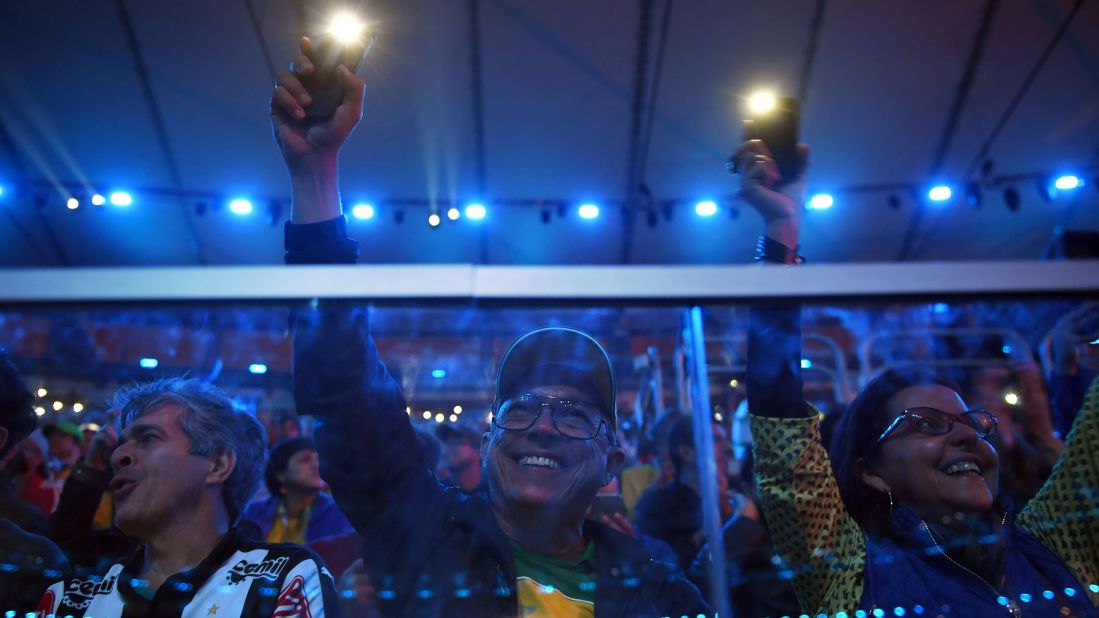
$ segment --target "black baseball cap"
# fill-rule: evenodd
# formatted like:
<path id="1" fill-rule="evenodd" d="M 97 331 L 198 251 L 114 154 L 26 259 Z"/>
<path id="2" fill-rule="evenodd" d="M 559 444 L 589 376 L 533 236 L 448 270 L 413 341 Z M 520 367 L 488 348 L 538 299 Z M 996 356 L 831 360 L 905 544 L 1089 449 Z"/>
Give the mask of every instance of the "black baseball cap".
<path id="1" fill-rule="evenodd" d="M 496 386 L 496 400 L 521 393 L 521 389 L 531 386 L 533 381 L 540 380 L 544 383 L 558 383 L 572 386 L 592 397 L 592 403 L 599 405 L 610 422 L 612 433 L 617 431 L 616 384 L 612 363 L 606 350 L 588 333 L 568 327 L 545 327 L 528 332 L 512 343 L 501 359 Z"/>

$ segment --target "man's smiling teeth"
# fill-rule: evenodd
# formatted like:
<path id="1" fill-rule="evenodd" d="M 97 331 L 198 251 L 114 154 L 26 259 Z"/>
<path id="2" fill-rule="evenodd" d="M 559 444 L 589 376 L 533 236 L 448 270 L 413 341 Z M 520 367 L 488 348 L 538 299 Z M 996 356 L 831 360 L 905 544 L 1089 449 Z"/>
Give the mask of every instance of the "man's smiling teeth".
<path id="1" fill-rule="evenodd" d="M 972 473 L 981 474 L 981 469 L 976 463 L 969 461 L 959 461 L 951 464 L 943 469 L 943 472 L 949 475 L 953 475 L 972 472 Z"/>
<path id="2" fill-rule="evenodd" d="M 559 463 L 556 461 L 547 457 L 537 456 L 526 456 L 519 459 L 518 464 L 523 465 L 545 467 L 553 469 L 559 468 Z"/>

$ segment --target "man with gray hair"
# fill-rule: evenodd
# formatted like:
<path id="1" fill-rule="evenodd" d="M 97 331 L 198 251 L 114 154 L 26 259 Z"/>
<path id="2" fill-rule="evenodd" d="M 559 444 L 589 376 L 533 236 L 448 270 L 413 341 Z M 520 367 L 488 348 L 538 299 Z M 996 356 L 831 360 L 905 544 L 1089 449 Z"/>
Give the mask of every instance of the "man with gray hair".
<path id="1" fill-rule="evenodd" d="M 331 575 L 317 556 L 299 545 L 260 543 L 242 536 L 235 527 L 265 470 L 266 432 L 254 417 L 236 408 L 226 393 L 202 380 L 174 378 L 139 385 L 120 391 L 113 404 L 120 414 L 121 439 L 109 462 L 116 473 L 110 483 L 116 505 L 116 526 L 122 531 L 143 543 L 132 557 L 111 567 L 103 577 L 84 580 L 73 578 L 52 585 L 37 607 L 41 615 L 104 616 L 322 616 L 335 611 L 335 588 Z"/>

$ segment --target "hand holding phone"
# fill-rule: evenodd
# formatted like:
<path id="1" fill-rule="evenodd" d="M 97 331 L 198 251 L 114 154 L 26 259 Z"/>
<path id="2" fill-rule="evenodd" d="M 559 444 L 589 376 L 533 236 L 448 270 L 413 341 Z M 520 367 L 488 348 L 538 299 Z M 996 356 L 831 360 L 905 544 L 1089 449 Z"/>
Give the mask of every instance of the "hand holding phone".
<path id="1" fill-rule="evenodd" d="M 761 140 L 769 151 L 777 166 L 781 177 L 776 186 L 781 186 L 795 181 L 801 172 L 802 163 L 797 151 L 799 124 L 799 103 L 796 98 L 782 97 L 774 100 L 772 109 L 755 112 L 752 118 L 745 121 L 745 141 Z"/>
<path id="2" fill-rule="evenodd" d="M 301 76 L 301 82 L 312 98 L 312 104 L 306 108 L 306 117 L 313 120 L 330 118 L 342 100 L 343 94 L 337 69 L 342 64 L 354 75 L 358 72 L 375 39 L 375 35 L 366 31 L 366 27 L 351 15 L 338 15 L 325 31 L 313 39 L 312 45 L 303 51 L 313 65 L 313 70 L 310 74 Z"/>

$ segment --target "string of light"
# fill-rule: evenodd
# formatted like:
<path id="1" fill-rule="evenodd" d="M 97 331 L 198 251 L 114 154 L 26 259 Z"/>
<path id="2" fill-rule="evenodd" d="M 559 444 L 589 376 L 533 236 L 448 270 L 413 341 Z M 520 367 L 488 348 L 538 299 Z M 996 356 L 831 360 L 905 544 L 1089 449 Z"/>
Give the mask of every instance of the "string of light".
<path id="1" fill-rule="evenodd" d="M 846 197 L 869 194 L 882 194 L 889 208 L 900 209 L 906 201 L 944 206 L 956 201 L 978 208 L 984 205 L 986 192 L 999 191 L 1005 206 L 1011 212 L 1019 211 L 1023 200 L 1022 188 L 1030 186 L 1046 202 L 1072 198 L 1089 184 L 1099 190 L 1099 164 L 1071 171 L 1053 172 L 1045 171 L 989 176 L 962 184 L 946 182 L 927 184 L 904 182 L 849 185 L 823 189 L 827 185 L 816 183 L 821 189 L 809 192 L 805 205 L 808 210 L 826 210 L 843 205 Z M 267 222 L 275 226 L 283 220 L 289 201 L 284 197 L 236 195 L 215 192 L 154 187 L 124 188 L 114 187 L 99 189 L 84 183 L 33 181 L 14 188 L 0 184 L 0 202 L 22 199 L 30 202 L 38 209 L 62 206 L 72 212 L 90 208 L 130 208 L 160 198 L 178 198 L 190 202 L 197 216 L 226 212 L 239 217 L 255 216 L 261 208 Z M 548 224 L 555 218 L 564 219 L 571 213 L 583 220 L 597 219 L 605 212 L 626 207 L 626 200 L 576 201 L 558 198 L 508 198 L 463 202 L 441 197 L 436 199 L 422 198 L 389 198 L 375 201 L 351 199 L 346 209 L 353 221 L 372 221 L 389 212 L 396 224 L 404 223 L 406 210 L 426 209 L 428 226 L 438 227 L 446 220 L 480 222 L 490 215 L 490 209 L 523 207 L 540 209 L 542 222 Z M 667 222 L 678 209 L 689 208 L 697 217 L 708 218 L 724 212 L 735 219 L 739 213 L 739 199 L 736 194 L 714 197 L 655 199 L 646 211 L 649 226 L 658 225 L 660 213 Z"/>

